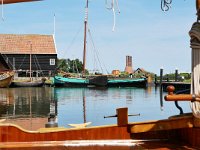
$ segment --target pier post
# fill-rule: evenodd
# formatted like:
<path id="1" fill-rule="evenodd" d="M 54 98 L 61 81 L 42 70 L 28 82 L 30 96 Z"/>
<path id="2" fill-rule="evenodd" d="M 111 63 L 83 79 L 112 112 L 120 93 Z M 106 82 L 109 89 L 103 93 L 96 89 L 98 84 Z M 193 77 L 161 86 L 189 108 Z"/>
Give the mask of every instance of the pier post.
<path id="1" fill-rule="evenodd" d="M 178 82 L 178 69 L 176 69 L 175 72 L 175 82 Z"/>
<path id="2" fill-rule="evenodd" d="M 157 84 L 157 74 L 155 74 L 154 77 L 154 82 L 156 86 Z"/>
<path id="3" fill-rule="evenodd" d="M 161 68 L 160 71 L 160 86 L 161 86 L 163 78 L 163 68 Z"/>
<path id="4" fill-rule="evenodd" d="M 126 107 L 124 108 L 119 108 L 116 110 L 117 116 L 117 125 L 120 126 L 126 126 L 128 123 L 128 108 Z"/>

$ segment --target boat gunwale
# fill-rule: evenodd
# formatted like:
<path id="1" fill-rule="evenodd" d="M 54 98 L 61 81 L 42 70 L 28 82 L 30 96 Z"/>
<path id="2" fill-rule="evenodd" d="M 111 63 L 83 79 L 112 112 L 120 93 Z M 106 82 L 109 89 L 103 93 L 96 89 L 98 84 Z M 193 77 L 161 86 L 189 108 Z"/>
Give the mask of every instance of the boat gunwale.
<path id="1" fill-rule="evenodd" d="M 0 127 L 14 127 L 24 132 L 29 133 L 46 133 L 57 132 L 66 131 L 77 130 L 81 130 L 94 129 L 101 128 L 114 127 L 118 127 L 118 125 L 114 124 L 112 125 L 108 125 L 94 126 L 83 128 L 71 128 L 63 127 L 47 128 L 41 128 L 37 130 L 29 130 L 25 129 L 22 127 L 18 125 L 11 123 L 0 123 Z"/>
<path id="2" fill-rule="evenodd" d="M 0 123 L 0 127 L 5 127 L 7 126 L 14 127 L 24 132 L 29 133 L 45 133 L 58 132 L 69 131 L 88 130 L 102 128 L 121 127 L 116 124 L 106 125 L 95 126 L 91 126 L 83 128 L 71 128 L 63 127 L 47 128 L 40 128 L 37 130 L 27 130 L 20 126 L 12 123 Z M 183 116 L 179 115 L 178 117 L 171 118 L 159 120 L 154 120 L 139 122 L 131 122 L 126 125 L 128 129 L 134 126 L 141 125 L 154 124 L 159 123 L 163 123 L 167 122 L 180 120 L 185 119 L 191 119 L 194 123 L 194 117 L 191 115 Z"/>

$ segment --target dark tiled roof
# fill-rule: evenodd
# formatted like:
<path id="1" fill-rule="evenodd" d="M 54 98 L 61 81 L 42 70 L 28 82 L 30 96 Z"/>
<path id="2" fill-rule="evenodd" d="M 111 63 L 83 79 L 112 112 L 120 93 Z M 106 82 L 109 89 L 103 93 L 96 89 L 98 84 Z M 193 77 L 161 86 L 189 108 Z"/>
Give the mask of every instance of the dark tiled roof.
<path id="1" fill-rule="evenodd" d="M 28 34 L 21 35 L 13 34 L 0 34 L 0 53 L 5 54 L 31 54 L 29 53 L 36 54 L 56 54 L 56 49 L 54 41 L 53 35 L 46 35 Z M 32 49 L 31 47 L 32 44 Z"/>

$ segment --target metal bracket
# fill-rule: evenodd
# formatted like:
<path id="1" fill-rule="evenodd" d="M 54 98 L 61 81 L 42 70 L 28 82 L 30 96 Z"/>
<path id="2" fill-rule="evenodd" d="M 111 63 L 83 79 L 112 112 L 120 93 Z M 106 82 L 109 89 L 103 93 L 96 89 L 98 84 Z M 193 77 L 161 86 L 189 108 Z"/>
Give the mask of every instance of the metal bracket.
<path id="1" fill-rule="evenodd" d="M 174 94 L 189 94 L 190 93 L 190 89 L 187 89 L 185 90 L 178 91 Z M 181 106 L 179 106 L 178 101 L 175 101 L 175 105 L 177 108 L 178 110 L 179 108 L 180 114 L 183 114 L 183 110 Z"/>

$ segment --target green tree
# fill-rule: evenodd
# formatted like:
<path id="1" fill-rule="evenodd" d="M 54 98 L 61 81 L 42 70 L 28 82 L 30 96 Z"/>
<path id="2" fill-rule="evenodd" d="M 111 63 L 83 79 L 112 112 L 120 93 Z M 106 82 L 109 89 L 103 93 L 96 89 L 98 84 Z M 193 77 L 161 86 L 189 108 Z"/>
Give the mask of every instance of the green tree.
<path id="1" fill-rule="evenodd" d="M 58 63 L 56 64 L 58 64 L 57 69 L 65 72 L 74 73 L 81 73 L 82 71 L 83 64 L 82 63 L 79 59 L 69 60 L 71 59 L 58 59 Z"/>
<path id="2" fill-rule="evenodd" d="M 72 60 L 68 59 L 69 72 L 72 73 L 81 73 L 82 71 L 83 64 L 82 63 L 79 59 Z"/>
<path id="3" fill-rule="evenodd" d="M 68 72 L 69 69 L 67 64 L 67 60 L 65 59 L 57 59 L 57 69 L 65 72 Z"/>

